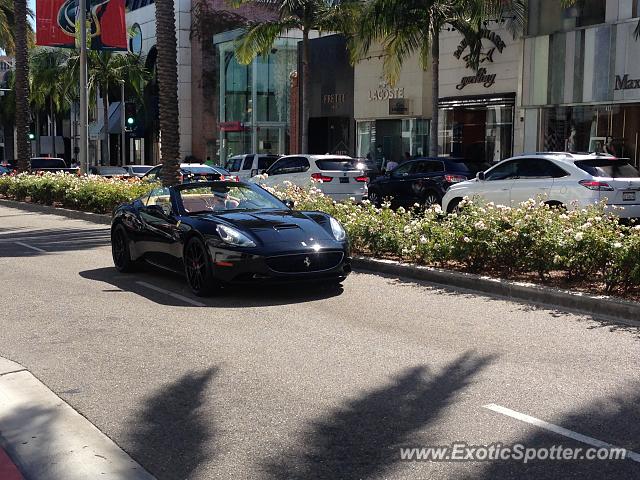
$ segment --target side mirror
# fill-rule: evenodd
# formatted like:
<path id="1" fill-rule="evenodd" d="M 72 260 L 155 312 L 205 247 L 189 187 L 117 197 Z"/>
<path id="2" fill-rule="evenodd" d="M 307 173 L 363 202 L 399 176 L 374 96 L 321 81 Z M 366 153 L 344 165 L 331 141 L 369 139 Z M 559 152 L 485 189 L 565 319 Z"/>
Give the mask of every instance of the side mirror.
<path id="1" fill-rule="evenodd" d="M 290 209 L 294 209 L 295 205 L 295 203 L 294 201 L 290 199 L 287 199 L 282 202 Z"/>
<path id="2" fill-rule="evenodd" d="M 479 171 L 481 172 L 477 172 L 476 177 L 476 179 L 480 181 L 484 181 L 485 179 L 485 172 L 483 171 Z"/>
<path id="3" fill-rule="evenodd" d="M 258 175 L 258 169 L 252 169 L 250 173 L 250 177 L 254 177 L 254 176 Z"/>

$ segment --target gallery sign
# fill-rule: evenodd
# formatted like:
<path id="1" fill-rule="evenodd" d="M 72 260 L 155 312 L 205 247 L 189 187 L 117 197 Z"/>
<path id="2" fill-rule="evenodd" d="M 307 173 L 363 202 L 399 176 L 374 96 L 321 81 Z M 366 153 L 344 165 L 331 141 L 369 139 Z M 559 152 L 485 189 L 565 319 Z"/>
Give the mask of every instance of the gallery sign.
<path id="1" fill-rule="evenodd" d="M 463 90 L 467 85 L 474 84 L 482 84 L 486 88 L 491 87 L 495 82 L 496 74 L 487 74 L 486 68 L 480 68 L 475 75 L 462 77 L 459 84 L 455 86 L 457 90 Z"/>

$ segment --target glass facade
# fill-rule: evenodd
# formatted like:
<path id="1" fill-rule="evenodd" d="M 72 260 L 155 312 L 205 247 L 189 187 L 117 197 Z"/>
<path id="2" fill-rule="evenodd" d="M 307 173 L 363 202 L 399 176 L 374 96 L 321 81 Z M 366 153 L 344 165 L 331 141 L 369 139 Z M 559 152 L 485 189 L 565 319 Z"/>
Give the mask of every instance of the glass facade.
<path id="1" fill-rule="evenodd" d="M 412 157 L 427 155 L 429 142 L 429 120 L 418 118 L 402 119 L 370 120 L 357 122 L 356 156 L 375 159 L 379 168 L 387 161 L 401 162 L 404 158 L 405 152 L 409 153 Z"/>
<path id="2" fill-rule="evenodd" d="M 497 98 L 479 99 L 461 99 L 441 102 L 440 107 L 439 126 L 440 146 L 442 154 L 470 159 L 481 162 L 494 163 L 509 157 L 513 155 L 514 119 L 514 98 Z"/>
<path id="3" fill-rule="evenodd" d="M 618 157 L 630 159 L 632 163 L 638 165 L 638 143 L 640 139 L 640 104 L 609 104 L 607 105 L 591 105 L 550 107 L 541 109 L 541 132 L 538 148 L 547 151 L 594 152 L 601 152 L 610 153 Z"/>
<path id="4" fill-rule="evenodd" d="M 219 119 L 221 127 L 220 137 L 221 141 L 219 154 L 217 160 L 223 164 L 230 156 L 249 153 L 288 154 L 290 130 L 290 73 L 296 70 L 297 60 L 297 44 L 299 40 L 295 38 L 279 38 L 268 55 L 258 57 L 249 65 L 240 65 L 235 56 L 235 39 L 223 42 L 217 45 L 220 62 L 220 115 Z"/>
<path id="5" fill-rule="evenodd" d="M 563 8 L 560 0 L 529 0 L 528 5 L 528 34 L 532 36 L 547 35 L 558 32 L 565 32 L 576 28 L 599 24 L 605 21 L 606 0 L 578 0 L 573 7 Z"/>

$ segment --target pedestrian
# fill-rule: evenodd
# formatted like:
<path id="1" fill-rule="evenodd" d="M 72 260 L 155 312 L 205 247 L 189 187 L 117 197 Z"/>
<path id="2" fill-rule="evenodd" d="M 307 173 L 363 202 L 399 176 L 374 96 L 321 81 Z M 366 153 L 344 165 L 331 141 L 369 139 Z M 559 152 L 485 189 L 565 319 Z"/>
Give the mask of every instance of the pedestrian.
<path id="1" fill-rule="evenodd" d="M 617 153 L 615 148 L 613 144 L 613 137 L 611 136 L 607 136 L 603 147 L 603 152 L 609 154 L 613 156 L 617 156 Z"/>
<path id="2" fill-rule="evenodd" d="M 405 152 L 404 155 L 403 163 L 407 161 L 411 160 L 411 154 L 409 152 Z"/>
<path id="3" fill-rule="evenodd" d="M 205 164 L 209 166 L 213 166 L 213 161 L 212 161 L 210 156 L 207 156 L 205 163 Z"/>
<path id="4" fill-rule="evenodd" d="M 398 167 L 398 162 L 394 161 L 395 160 L 391 160 L 387 162 L 386 167 L 386 171 L 389 172 L 393 171 L 394 169 Z"/>

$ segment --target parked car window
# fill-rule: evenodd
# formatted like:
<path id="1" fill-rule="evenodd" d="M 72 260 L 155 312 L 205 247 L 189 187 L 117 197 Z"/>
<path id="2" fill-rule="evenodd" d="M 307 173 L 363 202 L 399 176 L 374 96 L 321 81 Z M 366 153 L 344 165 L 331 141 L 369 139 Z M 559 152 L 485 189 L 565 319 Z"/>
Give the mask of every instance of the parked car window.
<path id="1" fill-rule="evenodd" d="M 151 170 L 153 168 L 149 166 L 129 166 L 128 168 L 130 169 L 132 173 L 139 174 L 143 174 Z"/>
<path id="2" fill-rule="evenodd" d="M 425 173 L 426 174 L 444 172 L 445 170 L 443 162 L 439 161 L 420 161 L 415 164 L 415 167 L 412 173 L 419 174 Z"/>
<path id="3" fill-rule="evenodd" d="M 277 161 L 279 157 L 275 156 L 259 156 L 258 161 L 258 167 L 257 167 L 259 171 L 265 170 L 269 168 Z"/>
<path id="4" fill-rule="evenodd" d="M 350 159 L 342 159 L 338 158 L 334 159 L 326 159 L 316 160 L 316 165 L 319 170 L 340 171 L 348 171 L 354 169 L 353 161 Z"/>
<path id="5" fill-rule="evenodd" d="M 415 162 L 410 162 L 401 165 L 397 167 L 391 172 L 391 176 L 395 178 L 409 175 L 409 174 L 415 165 Z"/>
<path id="6" fill-rule="evenodd" d="M 502 180 L 514 178 L 517 174 L 517 162 L 513 160 L 498 165 L 489 171 L 486 175 L 485 180 L 489 181 Z"/>
<path id="7" fill-rule="evenodd" d="M 228 159 L 225 165 L 225 169 L 231 172 L 237 172 L 239 171 L 242 164 L 243 157 L 242 156 L 238 156 L 236 157 L 232 157 Z"/>
<path id="8" fill-rule="evenodd" d="M 243 170 L 248 170 L 252 169 L 254 157 L 254 155 L 247 155 L 244 160 L 242 167 Z"/>
<path id="9" fill-rule="evenodd" d="M 309 163 L 307 159 L 303 157 L 291 157 L 289 158 L 284 158 L 275 163 L 267 173 L 269 175 L 275 175 L 295 173 L 299 173 L 307 171 L 310 167 Z"/>
<path id="10" fill-rule="evenodd" d="M 41 158 L 35 157 L 30 159 L 30 165 L 32 169 L 49 168 L 66 168 L 66 164 L 63 159 L 59 158 L 47 157 Z"/>
<path id="11" fill-rule="evenodd" d="M 148 179 L 154 181 L 160 176 L 160 173 L 162 166 L 157 166 L 150 170 L 144 177 Z"/>
<path id="12" fill-rule="evenodd" d="M 491 168 L 491 164 L 485 162 L 481 162 L 463 159 L 463 158 L 446 158 L 447 170 L 450 170 L 463 173 L 468 177 L 474 177 L 477 173 L 481 171 L 485 171 Z"/>
<path id="13" fill-rule="evenodd" d="M 522 178 L 560 178 L 566 176 L 567 174 L 564 170 L 557 166 L 552 162 L 548 160 L 539 158 L 527 158 L 517 160 L 517 177 Z"/>
<path id="14" fill-rule="evenodd" d="M 591 175 L 597 177 L 624 178 L 640 178 L 640 172 L 632 165 L 628 162 L 624 160 L 592 159 L 594 160 L 590 160 L 576 161 L 574 164 Z"/>

